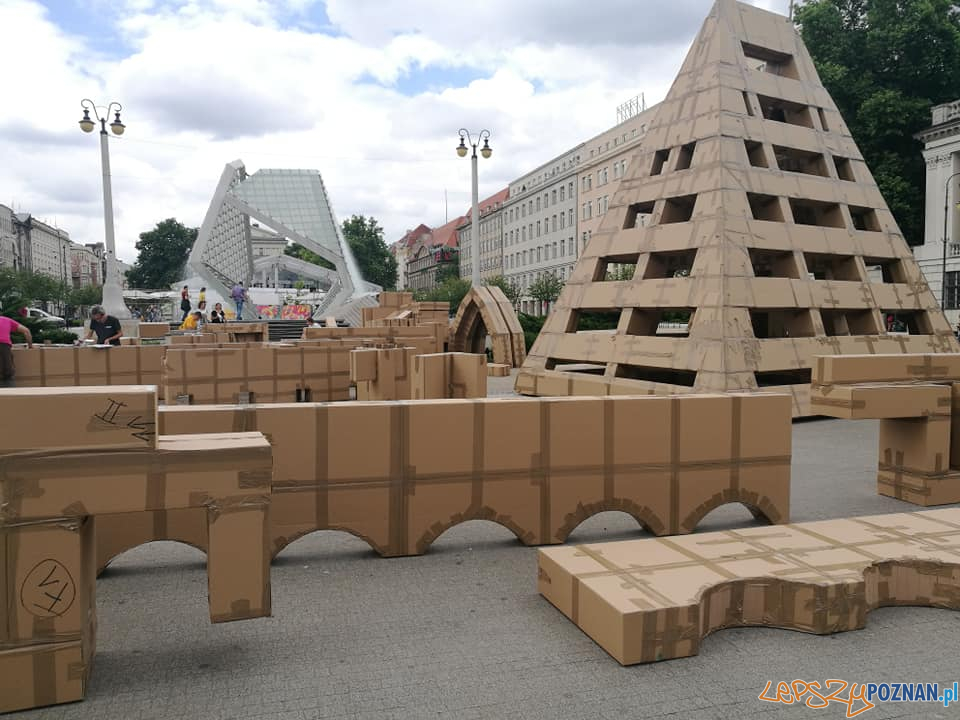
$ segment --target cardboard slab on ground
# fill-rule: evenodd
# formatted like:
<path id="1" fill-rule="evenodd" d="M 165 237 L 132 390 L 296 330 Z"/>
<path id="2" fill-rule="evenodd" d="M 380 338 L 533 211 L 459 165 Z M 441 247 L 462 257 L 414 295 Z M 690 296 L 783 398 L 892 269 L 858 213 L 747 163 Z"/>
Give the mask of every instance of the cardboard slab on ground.
<path id="1" fill-rule="evenodd" d="M 705 636 L 724 627 L 771 626 L 823 634 L 863 628 L 868 611 L 889 605 L 916 605 L 960 609 L 960 508 L 881 515 L 690 535 L 542 549 L 538 552 L 538 591 L 624 666 L 696 655 Z"/>

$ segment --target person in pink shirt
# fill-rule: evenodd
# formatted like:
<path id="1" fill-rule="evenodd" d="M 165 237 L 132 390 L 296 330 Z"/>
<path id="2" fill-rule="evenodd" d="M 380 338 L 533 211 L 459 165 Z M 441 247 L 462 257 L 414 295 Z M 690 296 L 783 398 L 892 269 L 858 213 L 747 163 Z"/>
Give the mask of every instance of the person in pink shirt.
<path id="1" fill-rule="evenodd" d="M 29 329 L 13 319 L 0 315 L 0 387 L 12 387 L 15 373 L 11 336 L 13 332 L 19 332 L 25 336 L 29 348 L 33 347 L 32 335 Z"/>

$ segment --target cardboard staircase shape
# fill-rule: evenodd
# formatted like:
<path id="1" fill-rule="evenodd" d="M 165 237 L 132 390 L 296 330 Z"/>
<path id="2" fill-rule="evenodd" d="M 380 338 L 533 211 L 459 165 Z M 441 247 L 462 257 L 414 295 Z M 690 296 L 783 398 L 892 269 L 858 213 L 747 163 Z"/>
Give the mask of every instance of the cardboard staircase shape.
<path id="1" fill-rule="evenodd" d="M 878 494 L 892 497 L 922 506 L 933 506 L 960 502 L 960 361 L 960 355 L 931 355 L 879 355 L 818 357 L 814 366 L 811 403 L 814 413 L 839 418 L 880 420 L 877 484 Z"/>
<path id="2" fill-rule="evenodd" d="M 867 611 L 896 604 L 960 609 L 960 507 L 920 512 L 871 516 L 696 534 L 677 538 L 659 538 L 543 549 L 538 552 L 538 586 L 540 593 L 624 666 L 697 655 L 704 637 L 719 629 L 744 626 L 770 626 L 821 634 L 864 628 Z"/>
<path id="3" fill-rule="evenodd" d="M 728 503 L 744 503 L 756 517 L 774 523 L 789 522 L 791 437 L 790 398 L 784 395 L 744 395 L 660 397 L 439 400 L 237 406 L 169 406 L 160 410 L 160 433 L 182 433 L 257 430 L 270 438 L 274 451 L 274 476 L 270 520 L 273 555 L 303 535 L 319 530 L 344 530 L 362 539 L 383 556 L 418 555 L 449 528 L 470 520 L 489 520 L 505 526 L 527 545 L 562 543 L 586 518 L 612 509 L 627 513 L 656 535 L 690 533 L 711 510 Z M 98 518 L 98 568 L 121 551 L 154 540 L 179 540 L 201 548 L 205 538 L 188 516 L 180 514 L 162 523 L 156 519 Z"/>
<path id="4" fill-rule="evenodd" d="M 600 391 L 613 394 L 754 391 L 791 392 L 796 416 L 809 414 L 810 369 L 813 356 L 827 354 L 954 352 L 960 349 L 848 129 L 817 74 L 806 48 L 787 18 L 729 0 L 718 0 L 701 28 L 665 100 L 658 107 L 640 150 L 565 286 L 515 383 L 523 394 L 547 394 L 576 388 L 549 378 L 598 377 Z M 606 320 L 615 331 L 579 331 L 586 319 Z M 662 322 L 689 319 L 681 336 L 667 334 Z M 905 332 L 887 332 L 886 316 L 893 315 Z M 620 281 L 623 266 L 636 266 L 632 279 Z"/>
<path id="5" fill-rule="evenodd" d="M 472 287 L 461 302 L 450 330 L 450 350 L 457 352 L 485 354 L 487 335 L 490 339 L 494 363 L 518 367 L 522 365 L 526 356 L 526 348 L 523 331 L 513 307 L 500 288 L 495 286 Z"/>

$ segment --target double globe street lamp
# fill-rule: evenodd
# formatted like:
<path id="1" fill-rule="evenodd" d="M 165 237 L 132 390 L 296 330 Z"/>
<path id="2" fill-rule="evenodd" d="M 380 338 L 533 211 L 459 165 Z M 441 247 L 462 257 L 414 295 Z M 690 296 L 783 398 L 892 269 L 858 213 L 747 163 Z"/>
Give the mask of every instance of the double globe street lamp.
<path id="1" fill-rule="evenodd" d="M 116 255 L 108 141 L 107 122 L 112 112 L 115 119 L 108 125 L 113 134 L 119 136 L 124 133 L 125 127 L 120 118 L 122 107 L 120 103 L 112 102 L 107 106 L 103 118 L 98 112 L 98 106 L 88 99 L 81 101 L 83 116 L 79 123 L 81 130 L 86 133 L 92 133 L 98 121 L 100 125 L 100 137 L 104 211 L 106 262 L 102 302 L 105 312 L 122 320 L 132 318 L 124 302 Z"/>
<path id="2" fill-rule="evenodd" d="M 461 128 L 459 131 L 460 143 L 456 150 L 459 157 L 466 157 L 469 144 L 472 149 L 471 163 L 472 167 L 472 218 L 471 225 L 472 241 L 472 259 L 471 265 L 472 271 L 471 282 L 474 287 L 480 287 L 480 240 L 478 188 L 478 182 L 477 147 L 482 140 L 483 144 L 480 153 L 487 160 L 492 154 L 492 149 L 489 145 L 490 132 L 485 129 L 480 131 L 475 140 L 468 130 Z"/>

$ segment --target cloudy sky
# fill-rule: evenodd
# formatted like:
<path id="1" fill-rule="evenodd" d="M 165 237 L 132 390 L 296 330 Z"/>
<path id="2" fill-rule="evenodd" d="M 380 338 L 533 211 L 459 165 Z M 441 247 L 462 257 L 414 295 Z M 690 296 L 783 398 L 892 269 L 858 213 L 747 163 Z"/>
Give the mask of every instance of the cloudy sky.
<path id="1" fill-rule="evenodd" d="M 455 156 L 458 128 L 490 129 L 493 158 L 480 161 L 480 197 L 496 192 L 512 179 L 615 123 L 617 104 L 643 92 L 649 105 L 663 98 L 712 0 L 493 0 L 465 4 L 437 0 L 0 0 L 0 67 L 5 68 L 7 93 L 0 107 L 0 202 L 66 228 L 77 243 L 103 240 L 103 224 L 98 139 L 79 131 L 80 99 L 123 102 L 127 134 L 111 141 L 118 255 L 133 262 L 137 235 L 168 216 L 199 226 L 224 163 L 240 157 L 250 172 L 271 166 L 319 169 L 341 220 L 356 212 L 378 217 L 390 243 L 416 224 L 442 224 L 446 190 L 451 218 L 469 206 L 469 161 Z M 787 0 L 752 0 L 754 4 L 786 14 Z"/>

